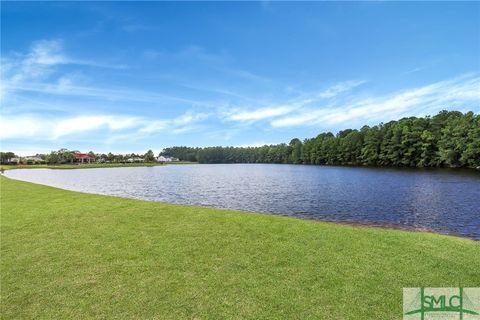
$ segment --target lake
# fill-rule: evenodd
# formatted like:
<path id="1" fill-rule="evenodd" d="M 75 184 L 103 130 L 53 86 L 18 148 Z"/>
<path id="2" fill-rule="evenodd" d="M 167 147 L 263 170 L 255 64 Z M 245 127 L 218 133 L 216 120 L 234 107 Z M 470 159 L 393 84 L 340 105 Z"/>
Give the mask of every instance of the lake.
<path id="1" fill-rule="evenodd" d="M 70 190 L 181 204 L 186 204 L 278 214 L 304 218 L 352 223 L 371 224 L 412 229 L 426 229 L 441 233 L 458 235 L 480 240 L 480 174 L 472 170 L 429 169 L 431 170 L 292 165 L 258 164 L 196 164 L 192 165 L 174 165 L 151 167 L 104 168 L 69 170 L 31 169 L 6 171 L 5 175 L 11 178 L 48 185 Z"/>

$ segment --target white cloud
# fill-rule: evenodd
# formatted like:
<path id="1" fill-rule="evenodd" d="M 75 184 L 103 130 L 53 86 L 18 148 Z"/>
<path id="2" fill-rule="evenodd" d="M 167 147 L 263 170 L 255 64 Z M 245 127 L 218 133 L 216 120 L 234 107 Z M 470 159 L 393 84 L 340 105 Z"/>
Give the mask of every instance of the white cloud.
<path id="1" fill-rule="evenodd" d="M 271 122 L 278 126 L 300 124 L 315 116 L 311 114 L 294 115 L 298 112 L 310 105 L 326 99 L 330 99 L 349 91 L 367 81 L 361 80 L 348 80 L 350 81 L 340 82 L 330 87 L 319 93 L 304 94 L 280 106 L 260 108 L 255 110 L 236 110 L 226 113 L 226 120 L 245 122 L 251 122 L 280 117 L 289 114 L 294 114 L 287 118 L 279 119 L 275 119 Z"/>
<path id="2" fill-rule="evenodd" d="M 187 112 L 180 116 L 174 119 L 173 122 L 176 125 L 185 125 L 205 120 L 207 117 L 208 119 L 208 114 L 204 113 L 195 113 L 191 111 L 187 111 Z"/>
<path id="3" fill-rule="evenodd" d="M 143 125 L 138 132 L 142 134 L 152 134 L 163 131 L 172 132 L 170 133 L 179 134 L 189 132 L 197 128 L 196 126 L 189 126 L 191 125 L 205 120 L 210 116 L 205 113 L 196 113 L 190 110 L 177 117 L 172 119 L 168 119 L 151 121 L 145 121 Z"/>
<path id="4" fill-rule="evenodd" d="M 63 52 L 63 46 L 61 41 L 57 40 L 39 40 L 41 41 L 34 42 L 31 48 L 31 50 L 24 62 L 30 65 L 36 64 L 45 65 L 51 65 L 64 64 L 69 62 L 69 59 L 67 59 Z"/>
<path id="5" fill-rule="evenodd" d="M 117 116 L 80 116 L 61 120 L 54 126 L 52 133 L 52 138 L 55 139 L 66 135 L 97 130 L 103 127 L 109 130 L 119 130 L 134 127 L 139 125 L 140 119 L 135 117 Z"/>
<path id="6" fill-rule="evenodd" d="M 102 63 L 81 59 L 74 58 L 67 55 L 64 50 L 64 45 L 62 40 L 57 39 L 53 40 L 41 40 L 33 42 L 29 52 L 23 60 L 20 60 L 23 65 L 31 66 L 38 65 L 53 66 L 65 64 L 73 64 L 107 68 L 122 69 L 127 67 L 124 65 L 117 65 Z"/>
<path id="7" fill-rule="evenodd" d="M 3 115 L 0 119 L 0 128 L 1 126 L 0 137 L 3 139 L 26 138 L 53 140 L 69 135 L 84 132 L 94 131 L 99 129 L 116 130 L 122 130 L 136 127 L 140 125 L 142 120 L 136 117 L 104 115 L 87 115 L 53 119 L 49 117 L 45 117 L 30 115 Z"/>
<path id="8" fill-rule="evenodd" d="M 15 116 L 11 117 L 2 115 L 0 118 L 0 127 L 2 128 L 0 131 L 0 139 L 11 139 L 29 137 L 39 136 L 44 134 L 51 127 L 51 123 L 48 121 L 41 121 L 36 117 L 28 115 L 19 116 Z"/>
<path id="9" fill-rule="evenodd" d="M 52 95 L 80 97 L 103 99 L 111 101 L 131 101 L 157 103 L 176 102 L 197 106 L 210 107 L 211 105 L 201 101 L 190 99 L 159 93 L 138 90 L 134 90 L 126 88 L 104 88 L 84 86 L 75 85 L 68 79 L 63 79 L 56 83 L 40 83 L 32 82 L 19 84 L 19 85 L 10 83 L 4 86 L 4 90 L 10 90 L 30 92 L 35 92 Z"/>
<path id="10" fill-rule="evenodd" d="M 251 111 L 244 111 L 235 113 L 231 113 L 227 118 L 228 120 L 239 121 L 256 121 L 265 119 L 284 115 L 293 111 L 293 108 L 289 106 L 280 106 L 276 107 L 272 107 L 259 109 Z"/>
<path id="11" fill-rule="evenodd" d="M 156 120 L 158 121 L 153 121 L 146 124 L 138 131 L 141 133 L 150 134 L 164 130 L 168 129 L 169 121 L 163 120 Z"/>
<path id="12" fill-rule="evenodd" d="M 184 126 L 173 129 L 172 132 L 174 134 L 181 134 L 188 133 L 202 128 L 198 126 L 197 126 Z"/>
<path id="13" fill-rule="evenodd" d="M 65 117 L 58 117 L 22 114 L 13 115 L 11 114 L 3 114 L 0 118 L 0 139 L 29 138 L 39 140 L 57 140 L 63 137 L 80 133 L 94 132 L 97 131 L 107 139 L 114 140 L 116 139 L 113 135 L 124 138 L 145 137 L 160 132 L 164 132 L 178 134 L 190 132 L 199 128 L 198 123 L 208 118 L 208 114 L 204 113 L 196 113 L 190 110 L 179 116 L 171 119 L 149 119 L 144 117 L 114 114 L 94 115 L 80 115 Z"/>
<path id="14" fill-rule="evenodd" d="M 124 69 L 125 65 L 112 65 L 69 57 L 64 50 L 63 41 L 57 39 L 55 40 L 41 40 L 33 42 L 29 51 L 25 54 L 12 54 L 1 59 L 2 75 L 2 93 L 4 94 L 6 89 L 15 90 L 22 90 L 22 88 L 35 87 L 35 82 L 44 81 L 57 72 L 57 66 L 71 64 L 107 68 Z M 36 84 L 37 90 L 41 90 L 41 84 Z M 49 88 L 46 84 L 43 86 Z"/>
<path id="15" fill-rule="evenodd" d="M 293 126 L 302 125 L 313 121 L 317 118 L 318 118 L 317 112 L 299 112 L 301 113 L 297 114 L 291 116 L 273 120 L 270 124 L 271 124 L 272 127 L 282 127 Z"/>
<path id="16" fill-rule="evenodd" d="M 342 93 L 352 90 L 352 89 L 365 83 L 367 81 L 363 80 L 352 80 L 348 81 L 342 82 L 328 88 L 322 92 L 318 94 L 318 97 L 323 99 L 330 98 L 334 97 Z"/>
<path id="17" fill-rule="evenodd" d="M 17 84 L 28 81 L 43 79 L 51 75 L 54 65 L 66 63 L 67 59 L 61 52 L 61 43 L 55 40 L 45 41 L 34 42 L 29 52 L 25 55 L 17 54 L 8 58 L 4 57 L 1 61 L 2 69 L 2 87 L 8 87 L 8 84 Z"/>
<path id="18" fill-rule="evenodd" d="M 439 82 L 389 95 L 362 99 L 354 99 L 343 105 L 336 105 L 324 106 L 320 109 L 304 109 L 290 116 L 272 120 L 271 123 L 272 127 L 282 127 L 304 125 L 327 125 L 355 123 L 360 122 L 383 121 L 405 116 L 433 114 L 444 108 L 460 108 L 469 104 L 477 106 L 480 101 L 480 76 L 471 74 L 461 76 L 453 79 Z"/>
<path id="19" fill-rule="evenodd" d="M 2 59 L 2 68 L 5 72 L 2 76 L 2 82 L 17 84 L 24 82 L 43 79 L 51 75 L 56 65 L 72 63 L 72 60 L 67 57 L 63 51 L 63 43 L 59 40 L 40 40 L 33 43 L 28 53 L 24 54 L 18 54 Z"/>

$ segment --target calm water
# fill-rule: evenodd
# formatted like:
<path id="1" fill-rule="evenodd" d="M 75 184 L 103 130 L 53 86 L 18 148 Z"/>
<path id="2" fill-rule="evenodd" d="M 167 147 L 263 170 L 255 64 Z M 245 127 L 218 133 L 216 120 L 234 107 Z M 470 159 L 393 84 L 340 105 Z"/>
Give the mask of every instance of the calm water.
<path id="1" fill-rule="evenodd" d="M 313 219 L 367 223 L 391 224 L 414 228 L 424 228 L 443 233 L 460 235 L 480 240 L 480 173 L 472 171 L 383 169 L 290 165 L 246 164 L 174 165 L 156 167 L 145 167 L 66 170 L 35 169 L 6 171 L 7 177 L 78 191 L 181 204 L 186 204 L 280 214 Z"/>

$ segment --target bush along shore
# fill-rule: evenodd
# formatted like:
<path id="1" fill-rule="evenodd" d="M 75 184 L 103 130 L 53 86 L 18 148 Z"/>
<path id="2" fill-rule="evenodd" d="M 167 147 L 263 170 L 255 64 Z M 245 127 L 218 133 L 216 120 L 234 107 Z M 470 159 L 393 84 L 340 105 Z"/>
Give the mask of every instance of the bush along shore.
<path id="1" fill-rule="evenodd" d="M 1 291 L 2 319 L 30 318 L 214 319 L 400 319 L 402 314 L 402 288 L 410 287 L 480 287 L 480 269 L 475 267 L 480 258 L 480 243 L 467 239 L 436 234 L 343 225 L 275 216 L 189 206 L 174 205 L 74 192 L 13 180 L 0 176 L 1 232 Z"/>
<path id="2" fill-rule="evenodd" d="M 196 164 L 193 162 L 178 161 L 180 162 L 151 163 L 146 162 L 140 163 L 95 163 L 87 164 L 89 163 L 81 164 L 62 164 L 54 165 L 56 164 L 48 165 L 50 164 L 14 165 L 0 165 L 0 171 L 15 169 L 42 169 L 40 168 L 49 169 L 76 169 L 99 168 L 105 168 L 128 167 L 149 167 L 167 165 L 192 164 Z"/>

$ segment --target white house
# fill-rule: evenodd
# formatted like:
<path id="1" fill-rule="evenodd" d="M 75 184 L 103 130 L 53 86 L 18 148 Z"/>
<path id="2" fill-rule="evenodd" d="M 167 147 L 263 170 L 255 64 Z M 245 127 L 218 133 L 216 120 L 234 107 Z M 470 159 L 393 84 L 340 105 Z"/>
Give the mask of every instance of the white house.
<path id="1" fill-rule="evenodd" d="M 156 161 L 159 162 L 172 162 L 179 161 L 179 159 L 177 158 L 161 156 L 160 156 L 156 158 Z"/>
<path id="2" fill-rule="evenodd" d="M 28 156 L 24 157 L 16 157 L 9 159 L 9 163 L 14 164 L 18 164 L 22 163 L 31 164 L 43 163 L 45 162 L 41 157 L 37 156 Z"/>
<path id="3" fill-rule="evenodd" d="M 39 163 L 44 162 L 44 160 L 38 156 L 27 156 L 21 159 L 26 162 L 30 162 Z"/>
<path id="4" fill-rule="evenodd" d="M 156 161 L 161 162 L 168 162 L 172 161 L 171 158 L 162 156 L 160 156 L 156 158 Z"/>
<path id="5" fill-rule="evenodd" d="M 9 163 L 13 163 L 17 164 L 20 163 L 21 159 L 17 157 L 16 157 L 9 159 Z"/>

